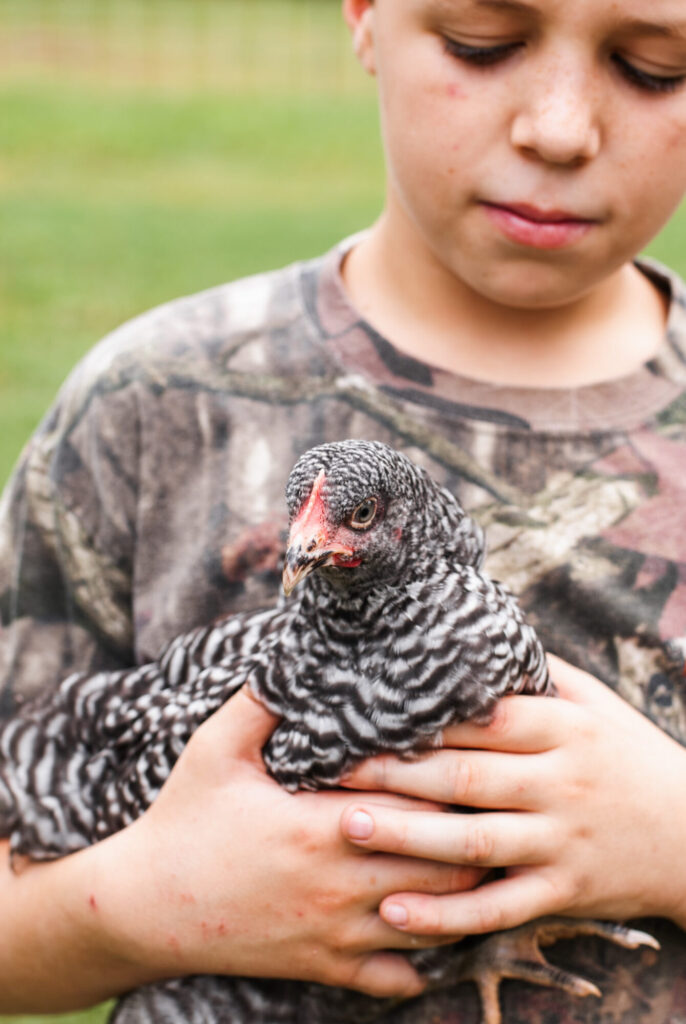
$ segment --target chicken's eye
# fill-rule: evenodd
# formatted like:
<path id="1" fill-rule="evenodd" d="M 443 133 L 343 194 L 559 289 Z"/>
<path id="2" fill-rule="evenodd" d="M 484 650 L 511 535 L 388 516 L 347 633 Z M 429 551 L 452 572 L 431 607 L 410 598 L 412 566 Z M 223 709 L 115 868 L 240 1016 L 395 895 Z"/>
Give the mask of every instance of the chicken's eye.
<path id="1" fill-rule="evenodd" d="M 370 497 L 360 502 L 354 510 L 348 521 L 349 526 L 354 529 L 361 530 L 368 528 L 372 523 L 376 517 L 378 504 L 376 498 Z"/>

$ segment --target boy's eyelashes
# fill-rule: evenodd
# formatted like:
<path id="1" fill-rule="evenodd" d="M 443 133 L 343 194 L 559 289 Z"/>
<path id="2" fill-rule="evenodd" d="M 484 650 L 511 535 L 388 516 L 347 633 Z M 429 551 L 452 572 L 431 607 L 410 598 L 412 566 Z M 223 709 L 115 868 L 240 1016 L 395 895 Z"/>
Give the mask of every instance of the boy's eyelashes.
<path id="1" fill-rule="evenodd" d="M 613 54 L 611 58 L 628 82 L 646 91 L 659 92 L 672 92 L 676 90 L 686 82 L 686 74 L 671 76 L 658 76 L 647 72 L 630 63 L 619 54 Z"/>
<path id="2" fill-rule="evenodd" d="M 486 66 L 498 63 L 506 59 L 525 45 L 519 42 L 505 43 L 492 46 L 475 46 L 459 42 L 449 37 L 444 37 L 444 45 L 449 54 L 470 64 Z"/>
<path id="3" fill-rule="evenodd" d="M 505 61 L 526 45 L 522 42 L 515 42 L 499 44 L 492 46 L 476 46 L 459 42 L 449 37 L 443 37 L 443 43 L 448 54 L 470 65 L 485 67 L 495 65 Z M 644 91 L 658 93 L 666 93 L 676 91 L 686 82 L 686 74 L 667 76 L 654 75 L 639 68 L 629 62 L 621 54 L 615 53 L 610 58 L 628 83 Z"/>

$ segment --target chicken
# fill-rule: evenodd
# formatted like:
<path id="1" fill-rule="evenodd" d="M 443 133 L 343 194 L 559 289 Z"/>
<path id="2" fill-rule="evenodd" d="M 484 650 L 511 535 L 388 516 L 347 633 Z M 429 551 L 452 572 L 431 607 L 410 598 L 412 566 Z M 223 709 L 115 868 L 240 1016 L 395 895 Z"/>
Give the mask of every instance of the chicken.
<path id="1" fill-rule="evenodd" d="M 236 615 L 173 640 L 157 662 L 130 671 L 70 676 L 56 691 L 23 708 L 0 732 L 0 835 L 10 837 L 12 858 L 52 859 L 89 845 L 134 821 L 152 803 L 194 729 L 244 684 L 281 720 L 262 753 L 269 773 L 288 790 L 334 787 L 355 761 L 386 751 L 407 756 L 439 743 L 443 727 L 462 720 L 487 722 L 499 697 L 518 692 L 553 695 L 544 652 L 511 593 L 481 572 L 484 550 L 483 532 L 453 497 L 406 457 L 379 442 L 347 441 L 317 446 L 297 460 L 286 489 L 290 528 L 283 578 L 284 596 L 274 609 Z M 114 1013 L 116 1023 L 227 1020 L 233 1024 L 373 1020 L 390 1009 L 389 1002 L 306 983 L 205 977 L 149 985 L 122 999 Z M 486 1024 L 499 1021 L 498 984 L 502 977 L 520 977 L 583 995 L 595 990 L 590 983 L 549 966 L 538 946 L 572 934 L 599 934 L 623 945 L 654 944 L 648 935 L 615 925 L 547 920 L 483 940 L 468 951 L 463 945 L 410 954 L 435 985 L 446 986 L 471 978 L 481 987 Z"/>

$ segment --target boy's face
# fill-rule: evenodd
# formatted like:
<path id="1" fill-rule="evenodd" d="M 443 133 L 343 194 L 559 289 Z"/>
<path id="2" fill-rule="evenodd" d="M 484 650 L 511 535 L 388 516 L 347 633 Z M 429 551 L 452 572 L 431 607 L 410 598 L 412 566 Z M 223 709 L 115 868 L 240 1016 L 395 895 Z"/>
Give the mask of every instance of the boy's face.
<path id="1" fill-rule="evenodd" d="M 388 165 L 387 226 L 397 237 L 489 299 L 510 306 L 541 308 L 561 305 L 587 292 L 639 252 L 668 219 L 686 188 L 686 2 L 682 0 L 344 0 L 344 8 L 362 63 L 378 76 L 383 133 Z"/>

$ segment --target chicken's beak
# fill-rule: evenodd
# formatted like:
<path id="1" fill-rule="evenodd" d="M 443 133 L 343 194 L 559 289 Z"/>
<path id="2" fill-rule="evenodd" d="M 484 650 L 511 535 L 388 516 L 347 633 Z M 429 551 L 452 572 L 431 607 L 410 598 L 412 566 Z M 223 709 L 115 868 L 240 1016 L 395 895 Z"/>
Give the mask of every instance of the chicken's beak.
<path id="1" fill-rule="evenodd" d="M 288 546 L 282 577 L 283 588 L 287 598 L 291 594 L 295 586 L 328 558 L 328 552 L 317 551 L 304 552 L 300 544 L 296 544 Z"/>
<path id="2" fill-rule="evenodd" d="M 315 570 L 326 565 L 340 564 L 354 557 L 352 548 L 326 542 L 326 537 L 312 538 L 304 544 L 302 538 L 295 538 L 288 545 L 282 577 L 283 589 L 288 598 L 297 584 Z"/>
<path id="3" fill-rule="evenodd" d="M 330 535 L 323 492 L 326 481 L 325 473 L 322 468 L 314 482 L 310 495 L 291 525 L 282 579 L 285 595 L 289 596 L 297 584 L 313 571 L 325 565 L 333 565 L 350 564 L 355 554 L 352 548 L 336 542 Z"/>

